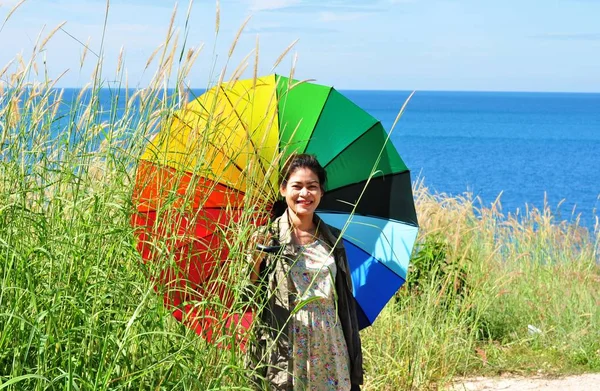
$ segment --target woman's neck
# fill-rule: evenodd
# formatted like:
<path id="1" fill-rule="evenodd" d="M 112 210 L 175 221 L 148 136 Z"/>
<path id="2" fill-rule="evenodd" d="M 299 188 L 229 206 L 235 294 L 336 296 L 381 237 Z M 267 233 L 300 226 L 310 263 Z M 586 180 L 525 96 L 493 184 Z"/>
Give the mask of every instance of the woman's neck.
<path id="1" fill-rule="evenodd" d="M 292 228 L 292 240 L 294 244 L 299 245 L 307 245 L 314 242 L 318 236 L 318 227 L 315 225 L 313 220 L 314 214 L 308 215 L 299 216 L 290 209 L 288 213 L 289 222 Z"/>
<path id="2" fill-rule="evenodd" d="M 300 216 L 290 209 L 289 208 L 288 214 L 290 223 L 294 228 L 296 230 L 305 232 L 309 232 L 314 230 L 315 226 L 313 219 L 314 218 L 314 214 Z"/>

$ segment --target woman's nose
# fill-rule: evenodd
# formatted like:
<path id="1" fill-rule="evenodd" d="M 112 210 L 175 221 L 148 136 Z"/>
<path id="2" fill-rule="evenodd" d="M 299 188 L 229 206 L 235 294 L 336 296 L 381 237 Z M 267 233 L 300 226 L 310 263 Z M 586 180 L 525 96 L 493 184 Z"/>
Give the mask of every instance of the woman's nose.
<path id="1" fill-rule="evenodd" d="M 303 188 L 301 189 L 299 194 L 302 196 L 304 196 L 308 194 L 308 190 L 305 188 Z"/>

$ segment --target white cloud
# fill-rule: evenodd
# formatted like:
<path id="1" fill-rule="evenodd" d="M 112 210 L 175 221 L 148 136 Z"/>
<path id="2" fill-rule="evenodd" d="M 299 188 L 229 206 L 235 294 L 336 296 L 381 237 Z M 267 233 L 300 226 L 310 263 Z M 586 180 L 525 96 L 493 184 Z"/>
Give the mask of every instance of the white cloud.
<path id="1" fill-rule="evenodd" d="M 9 7 L 11 8 L 18 4 L 21 1 L 19 0 L 1 0 L 0 3 L 0 7 Z"/>
<path id="2" fill-rule="evenodd" d="M 319 20 L 322 22 L 332 22 L 347 21 L 351 21 L 359 19 L 365 15 L 364 13 L 354 12 L 343 12 L 345 13 L 333 12 L 328 11 L 326 12 L 319 12 Z"/>
<path id="3" fill-rule="evenodd" d="M 248 0 L 249 6 L 250 11 L 255 12 L 269 10 L 273 10 L 285 8 L 292 6 L 299 5 L 301 2 L 301 0 Z"/>
<path id="4" fill-rule="evenodd" d="M 600 40 L 600 33 L 591 32 L 593 33 L 548 33 L 534 36 L 534 38 L 548 39 L 553 40 L 571 40 L 592 41 L 596 41 Z"/>

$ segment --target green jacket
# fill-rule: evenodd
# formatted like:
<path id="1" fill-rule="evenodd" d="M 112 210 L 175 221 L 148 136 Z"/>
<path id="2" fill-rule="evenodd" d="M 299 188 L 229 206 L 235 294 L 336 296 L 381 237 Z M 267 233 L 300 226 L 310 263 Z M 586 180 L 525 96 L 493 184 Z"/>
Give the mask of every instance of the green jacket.
<path id="1" fill-rule="evenodd" d="M 288 279 L 290 267 L 297 256 L 296 247 L 292 244 L 291 229 L 286 211 L 283 215 L 275 220 L 270 228 L 274 238 L 282 247 L 281 253 L 266 256 L 264 260 L 265 292 L 267 300 L 266 308 L 261 313 L 262 332 L 259 332 L 268 356 L 265 361 L 269 362 L 265 375 L 271 390 L 292 390 L 292 384 L 291 372 L 287 368 L 293 368 L 293 359 L 291 351 L 288 328 L 292 310 L 290 302 L 294 303 L 294 284 Z M 317 226 L 322 238 L 332 248 L 337 270 L 335 281 L 338 314 L 346 341 L 350 363 L 350 379 L 353 384 L 359 385 L 363 383 L 363 363 L 360 338 L 356 310 L 356 305 L 352 292 L 352 282 L 345 250 L 340 235 L 340 231 L 327 225 L 315 214 L 314 221 Z"/>

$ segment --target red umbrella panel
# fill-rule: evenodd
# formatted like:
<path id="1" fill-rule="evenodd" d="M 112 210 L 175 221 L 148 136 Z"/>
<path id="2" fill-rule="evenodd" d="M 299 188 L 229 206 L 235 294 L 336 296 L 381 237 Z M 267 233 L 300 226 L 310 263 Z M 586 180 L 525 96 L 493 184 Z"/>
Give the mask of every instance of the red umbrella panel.
<path id="1" fill-rule="evenodd" d="M 137 248 L 155 280 L 155 289 L 163 293 L 165 307 L 172 309 L 174 317 L 193 329 L 209 341 L 213 340 L 215 329 L 221 335 L 226 335 L 239 324 L 242 330 L 249 329 L 253 314 L 247 310 L 232 312 L 230 307 L 235 298 L 228 288 L 227 273 L 223 273 L 229 256 L 228 246 L 223 242 L 224 233 L 231 224 L 240 222 L 245 193 L 188 172 L 182 172 L 170 167 L 162 167 L 141 159 L 138 169 L 133 198 L 137 206 L 137 213 L 132 216 L 132 224 L 135 228 L 138 239 Z M 252 224 L 263 225 L 268 220 L 257 213 Z M 218 310 L 220 306 L 228 311 Z M 215 298 L 219 304 L 215 306 Z M 156 264 L 162 258 L 161 264 Z"/>

